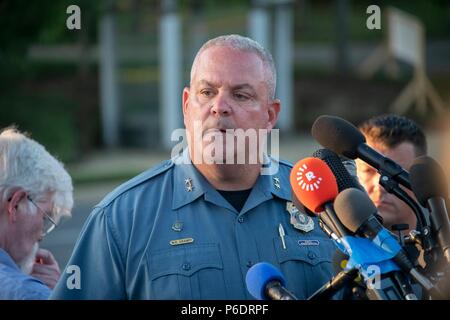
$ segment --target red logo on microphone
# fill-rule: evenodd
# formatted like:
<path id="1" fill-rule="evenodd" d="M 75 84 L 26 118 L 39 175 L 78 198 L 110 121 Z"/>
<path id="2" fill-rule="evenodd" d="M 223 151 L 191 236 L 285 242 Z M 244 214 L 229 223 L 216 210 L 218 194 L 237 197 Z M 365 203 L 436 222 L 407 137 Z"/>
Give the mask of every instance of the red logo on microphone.
<path id="1" fill-rule="evenodd" d="M 338 188 L 334 175 L 325 162 L 317 158 L 308 157 L 296 163 L 291 171 L 290 180 L 292 190 L 295 196 L 305 207 L 314 212 L 319 212 L 323 211 L 322 205 L 329 201 L 333 201 L 338 193 Z"/>

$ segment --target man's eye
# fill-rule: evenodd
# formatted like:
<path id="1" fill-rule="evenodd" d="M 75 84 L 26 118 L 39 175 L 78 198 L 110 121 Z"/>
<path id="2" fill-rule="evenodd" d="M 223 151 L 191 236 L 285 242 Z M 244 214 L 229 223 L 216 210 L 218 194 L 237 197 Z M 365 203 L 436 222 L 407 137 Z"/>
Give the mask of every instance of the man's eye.
<path id="1" fill-rule="evenodd" d="M 244 100 L 248 100 L 249 98 L 249 96 L 245 94 L 239 93 L 235 93 L 234 95 L 236 99 L 243 101 Z"/>
<path id="2" fill-rule="evenodd" d="M 213 94 L 214 93 L 210 90 L 202 90 L 201 93 L 201 95 L 207 97 L 211 97 Z"/>

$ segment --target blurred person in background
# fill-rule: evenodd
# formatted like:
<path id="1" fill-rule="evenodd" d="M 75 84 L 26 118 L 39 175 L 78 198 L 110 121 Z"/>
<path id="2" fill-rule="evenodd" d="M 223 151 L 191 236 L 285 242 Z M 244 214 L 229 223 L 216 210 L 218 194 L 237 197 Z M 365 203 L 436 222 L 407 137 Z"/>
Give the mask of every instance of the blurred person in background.
<path id="1" fill-rule="evenodd" d="M 397 163 L 408 172 L 414 160 L 418 157 L 427 154 L 427 144 L 426 137 L 422 129 L 412 120 L 406 117 L 392 114 L 388 114 L 373 117 L 363 122 L 359 125 L 359 129 L 364 135 L 369 146 Z M 390 230 L 394 225 L 407 224 L 408 228 L 402 232 L 403 237 L 411 231 L 417 228 L 417 219 L 413 210 L 404 202 L 394 195 L 387 192 L 379 183 L 380 175 L 377 170 L 358 158 L 356 161 L 358 178 L 376 207 L 385 227 Z M 422 251 L 413 244 L 409 244 L 404 247 L 411 260 L 416 262 L 424 268 L 427 263 Z M 415 197 L 412 191 L 400 186 L 408 195 L 415 199 Z"/>
<path id="2" fill-rule="evenodd" d="M 397 115 L 389 114 L 374 117 L 367 120 L 360 124 L 359 128 L 366 138 L 368 145 L 385 156 L 393 160 L 408 171 L 413 161 L 418 157 L 427 154 L 427 143 L 425 135 L 421 128 L 411 119 Z M 380 176 L 376 169 L 359 159 L 356 159 L 358 179 L 364 187 L 377 208 L 379 213 L 383 219 L 383 225 L 389 229 L 396 224 L 408 224 L 409 228 L 407 232 L 416 228 L 417 223 L 415 214 L 409 206 L 394 195 L 387 192 L 379 183 Z M 407 193 L 414 198 L 412 191 L 404 189 Z"/>
<path id="3" fill-rule="evenodd" d="M 210 40 L 201 47 L 192 64 L 190 87 L 184 88 L 182 95 L 182 108 L 187 134 L 188 149 L 120 186 L 101 201 L 90 215 L 77 241 L 68 265 L 79 266 L 81 283 L 80 288 L 68 288 L 71 274 L 64 272 L 52 295 L 53 299 L 252 299 L 245 284 L 246 273 L 254 264 L 264 261 L 275 265 L 286 276 L 288 288 L 300 299 L 306 299 L 332 277 L 331 263 L 334 245 L 317 224 L 316 220 L 293 207 L 289 177 L 292 165 L 265 154 L 265 160 L 252 163 L 247 160 L 261 150 L 254 148 L 247 152 L 243 163 L 235 162 L 205 161 L 212 133 L 214 142 L 235 143 L 236 129 L 270 131 L 275 126 L 281 107 L 280 101 L 274 97 L 276 80 L 275 67 L 270 53 L 253 40 L 237 35 L 227 35 Z M 266 166 L 278 168 L 271 173 L 261 174 Z M 236 160 L 236 152 L 230 158 Z"/>
<path id="4" fill-rule="evenodd" d="M 0 134 L 0 299 L 47 299 L 60 276 L 60 270 L 57 262 L 50 251 L 39 248 L 39 242 L 57 226 L 58 222 L 62 216 L 70 216 L 73 204 L 73 188 L 71 178 L 64 168 L 62 163 L 49 154 L 44 147 L 14 128 L 6 128 Z"/>

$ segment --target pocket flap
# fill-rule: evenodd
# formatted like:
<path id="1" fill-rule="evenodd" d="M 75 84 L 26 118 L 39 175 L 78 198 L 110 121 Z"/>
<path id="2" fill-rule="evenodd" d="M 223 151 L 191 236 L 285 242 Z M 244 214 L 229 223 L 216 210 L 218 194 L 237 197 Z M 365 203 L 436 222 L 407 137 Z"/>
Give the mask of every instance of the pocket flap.
<path id="1" fill-rule="evenodd" d="M 329 252 L 335 252 L 334 243 L 329 239 L 321 237 L 314 238 L 310 237 L 306 238 L 294 238 L 286 235 L 285 237 L 286 250 L 282 245 L 282 240 L 278 237 L 274 237 L 274 245 L 276 249 L 278 260 L 280 264 L 287 261 L 298 260 L 306 262 L 312 265 L 324 262 L 332 262 L 332 256 Z"/>
<path id="2" fill-rule="evenodd" d="M 171 274 L 177 274 L 186 276 L 190 276 L 194 273 L 202 269 L 208 268 L 223 269 L 223 265 L 218 244 L 202 244 L 190 245 L 192 244 L 156 251 L 150 252 L 148 257 L 150 272 L 150 277 L 152 280 L 159 277 Z"/>

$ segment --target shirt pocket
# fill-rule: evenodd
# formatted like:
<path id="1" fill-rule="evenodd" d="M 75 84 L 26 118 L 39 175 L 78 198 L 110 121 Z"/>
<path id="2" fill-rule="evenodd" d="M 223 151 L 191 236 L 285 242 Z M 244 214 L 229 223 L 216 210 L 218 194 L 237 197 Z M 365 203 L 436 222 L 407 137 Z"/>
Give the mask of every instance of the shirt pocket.
<path id="1" fill-rule="evenodd" d="M 303 236 L 293 237 L 285 235 L 286 250 L 282 245 L 281 239 L 278 237 L 273 238 L 274 242 L 275 250 L 281 271 L 286 278 L 287 288 L 293 292 L 298 299 L 306 299 L 332 277 L 332 257 L 335 250 L 332 240 L 322 237 Z"/>
<path id="2" fill-rule="evenodd" d="M 148 253 L 148 259 L 150 282 L 150 295 L 156 299 L 224 299 L 226 296 L 225 284 L 223 274 L 223 263 L 218 244 L 199 244 L 195 245 L 186 245 Z"/>

